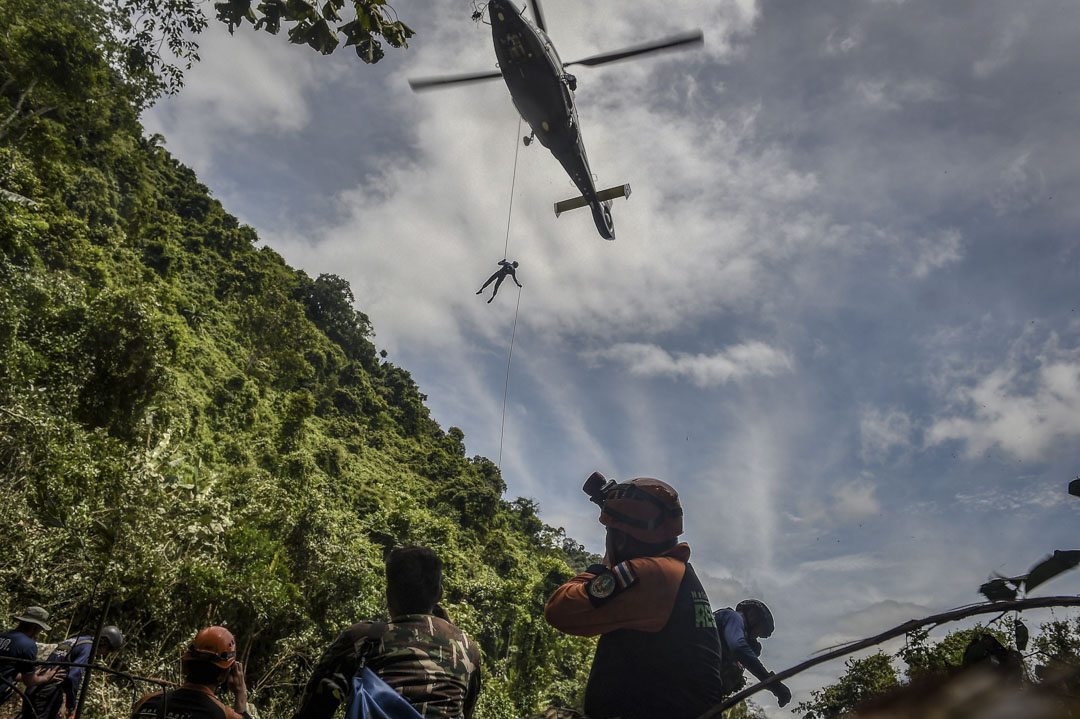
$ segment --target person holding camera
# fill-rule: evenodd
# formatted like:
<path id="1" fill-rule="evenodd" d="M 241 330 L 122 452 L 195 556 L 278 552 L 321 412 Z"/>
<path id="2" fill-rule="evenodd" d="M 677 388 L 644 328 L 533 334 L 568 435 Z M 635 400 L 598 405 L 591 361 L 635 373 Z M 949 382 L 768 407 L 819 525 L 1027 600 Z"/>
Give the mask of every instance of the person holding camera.
<path id="1" fill-rule="evenodd" d="M 570 635 L 599 637 L 586 689 L 584 711 L 591 719 L 664 717 L 668 719 L 696 718 L 722 700 L 720 641 L 707 594 L 689 562 L 690 547 L 676 539 L 683 531 L 683 513 L 676 490 L 659 479 L 639 478 L 623 482 L 608 481 L 598 472 L 590 476 L 583 489 L 601 509 L 599 520 L 607 529 L 605 560 L 557 588 L 546 603 L 545 616 L 550 625 Z"/>
<path id="2" fill-rule="evenodd" d="M 175 690 L 147 694 L 136 703 L 132 712 L 132 719 L 250 719 L 247 704 L 247 691 L 242 664 L 236 658 L 236 642 L 231 632 L 222 626 L 213 626 L 200 630 L 181 657 L 184 684 Z M 223 684 L 234 694 L 233 707 L 228 707 L 217 698 L 216 690 Z"/>

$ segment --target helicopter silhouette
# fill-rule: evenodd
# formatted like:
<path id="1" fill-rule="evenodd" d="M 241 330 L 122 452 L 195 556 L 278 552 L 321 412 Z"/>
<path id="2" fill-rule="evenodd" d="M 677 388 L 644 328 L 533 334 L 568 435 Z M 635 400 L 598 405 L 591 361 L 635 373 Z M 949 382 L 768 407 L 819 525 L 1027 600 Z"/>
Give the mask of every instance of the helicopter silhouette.
<path id="1" fill-rule="evenodd" d="M 417 91 L 470 83 L 503 77 L 517 111 L 531 128 L 531 134 L 523 139 L 526 146 L 536 139 L 553 154 L 581 192 L 580 196 L 555 203 L 555 214 L 587 206 L 591 208 L 594 222 L 601 236 L 609 240 L 615 240 L 614 225 L 610 208 L 613 198 L 630 196 L 630 186 L 625 184 L 597 191 L 582 139 L 574 95 L 578 80 L 564 69 L 573 65 L 594 66 L 624 60 L 635 56 L 703 42 L 703 36 L 700 30 L 669 37 L 653 42 L 563 63 L 549 38 L 539 0 L 531 0 L 535 25 L 509 0 L 490 0 L 486 4 L 499 70 L 449 76 L 409 79 L 410 88 Z"/>

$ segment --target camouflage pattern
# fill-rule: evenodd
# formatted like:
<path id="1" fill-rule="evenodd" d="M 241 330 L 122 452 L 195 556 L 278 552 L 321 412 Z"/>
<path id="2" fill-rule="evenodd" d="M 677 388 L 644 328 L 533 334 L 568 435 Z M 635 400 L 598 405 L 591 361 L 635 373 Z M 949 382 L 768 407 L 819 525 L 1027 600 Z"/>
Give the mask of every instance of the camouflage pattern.
<path id="1" fill-rule="evenodd" d="M 340 702 L 348 697 L 352 679 L 365 665 L 408 700 L 425 719 L 456 719 L 470 716 L 479 692 L 480 680 L 480 653 L 476 644 L 453 624 L 433 615 L 405 615 L 387 624 L 381 639 L 371 639 L 378 628 L 374 623 L 364 622 L 351 626 L 340 634 L 322 656 L 307 687 L 298 719 L 322 719 L 331 717 Z"/>

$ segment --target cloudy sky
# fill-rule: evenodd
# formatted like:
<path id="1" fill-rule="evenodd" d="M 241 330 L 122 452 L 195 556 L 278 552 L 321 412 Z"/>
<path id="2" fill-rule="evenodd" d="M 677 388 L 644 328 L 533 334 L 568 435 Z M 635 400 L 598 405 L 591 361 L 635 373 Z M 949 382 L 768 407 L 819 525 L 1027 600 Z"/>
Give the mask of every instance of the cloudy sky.
<path id="1" fill-rule="evenodd" d="M 631 183 L 633 195 L 614 204 L 617 241 L 602 241 L 585 209 L 554 218 L 551 203 L 577 194 L 557 163 L 539 144 L 522 148 L 517 116 L 501 81 L 415 96 L 405 78 L 494 68 L 490 28 L 470 21 L 471 1 L 397 0 L 395 10 L 418 32 L 410 45 L 372 68 L 341 51 L 329 58 L 249 30 L 231 38 L 214 26 L 202 39 L 202 58 L 181 94 L 160 103 L 144 120 L 226 205 L 297 268 L 345 276 L 376 329 L 376 343 L 416 377 L 438 422 L 464 429 L 469 452 L 501 460 L 510 495 L 537 498 L 547 521 L 601 552 L 603 532 L 579 486 L 593 469 L 619 479 L 660 476 L 681 491 L 695 564 L 717 608 L 754 595 L 772 605 L 780 627 L 762 657 L 771 669 L 791 666 L 826 646 L 979 599 L 976 588 L 994 572 L 1022 573 L 1050 550 L 1080 547 L 1080 500 L 1065 495 L 1066 482 L 1080 474 L 1080 163 L 1079 5 L 1065 0 L 937 0 L 710 1 L 544 0 L 548 29 L 564 60 L 578 58 L 686 29 L 702 28 L 706 44 L 699 50 L 576 71 L 581 125 L 599 186 Z M 505 243 L 525 289 L 506 284 L 492 305 L 473 294 L 502 257 Z M 838 661 L 792 680 L 797 701 L 843 671 Z M 1079 572 L 1039 588 L 1038 594 L 1080 592 Z M 502 440 L 503 394 L 516 309 L 517 321 Z M 786 716 L 766 694 L 770 716 Z"/>

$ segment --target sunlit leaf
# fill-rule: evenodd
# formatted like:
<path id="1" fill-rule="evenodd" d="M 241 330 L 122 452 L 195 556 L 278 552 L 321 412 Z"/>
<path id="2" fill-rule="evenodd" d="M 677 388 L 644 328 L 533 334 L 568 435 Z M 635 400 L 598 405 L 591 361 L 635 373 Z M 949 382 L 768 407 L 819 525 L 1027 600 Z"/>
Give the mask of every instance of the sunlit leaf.
<path id="1" fill-rule="evenodd" d="M 1031 569 L 1025 582 L 1025 591 L 1027 592 L 1058 575 L 1075 567 L 1080 563 L 1080 550 L 1056 550 L 1051 556 L 1046 558 Z"/>
<path id="2" fill-rule="evenodd" d="M 263 0 L 258 7 L 258 11 L 262 15 L 255 24 L 256 29 L 264 29 L 271 34 L 277 34 L 280 30 L 280 24 L 281 20 L 285 14 L 286 8 L 284 0 Z"/>
<path id="3" fill-rule="evenodd" d="M 339 22 L 341 19 L 340 13 L 337 11 L 341 8 L 342 4 L 340 0 L 328 0 L 324 4 L 321 12 L 322 16 L 325 20 Z"/>
<path id="4" fill-rule="evenodd" d="M 384 55 L 380 42 L 369 36 L 356 43 L 356 53 L 365 63 L 374 63 L 379 61 Z"/>
<path id="5" fill-rule="evenodd" d="M 291 21 L 299 21 L 317 18 L 317 10 L 314 5 L 304 0 L 285 0 L 285 12 L 284 19 Z"/>
<path id="6" fill-rule="evenodd" d="M 245 20 L 251 22 L 255 22 L 255 15 L 251 7 L 251 0 L 227 0 L 224 2 L 216 2 L 214 6 L 218 20 L 227 24 L 230 33 Z"/>

